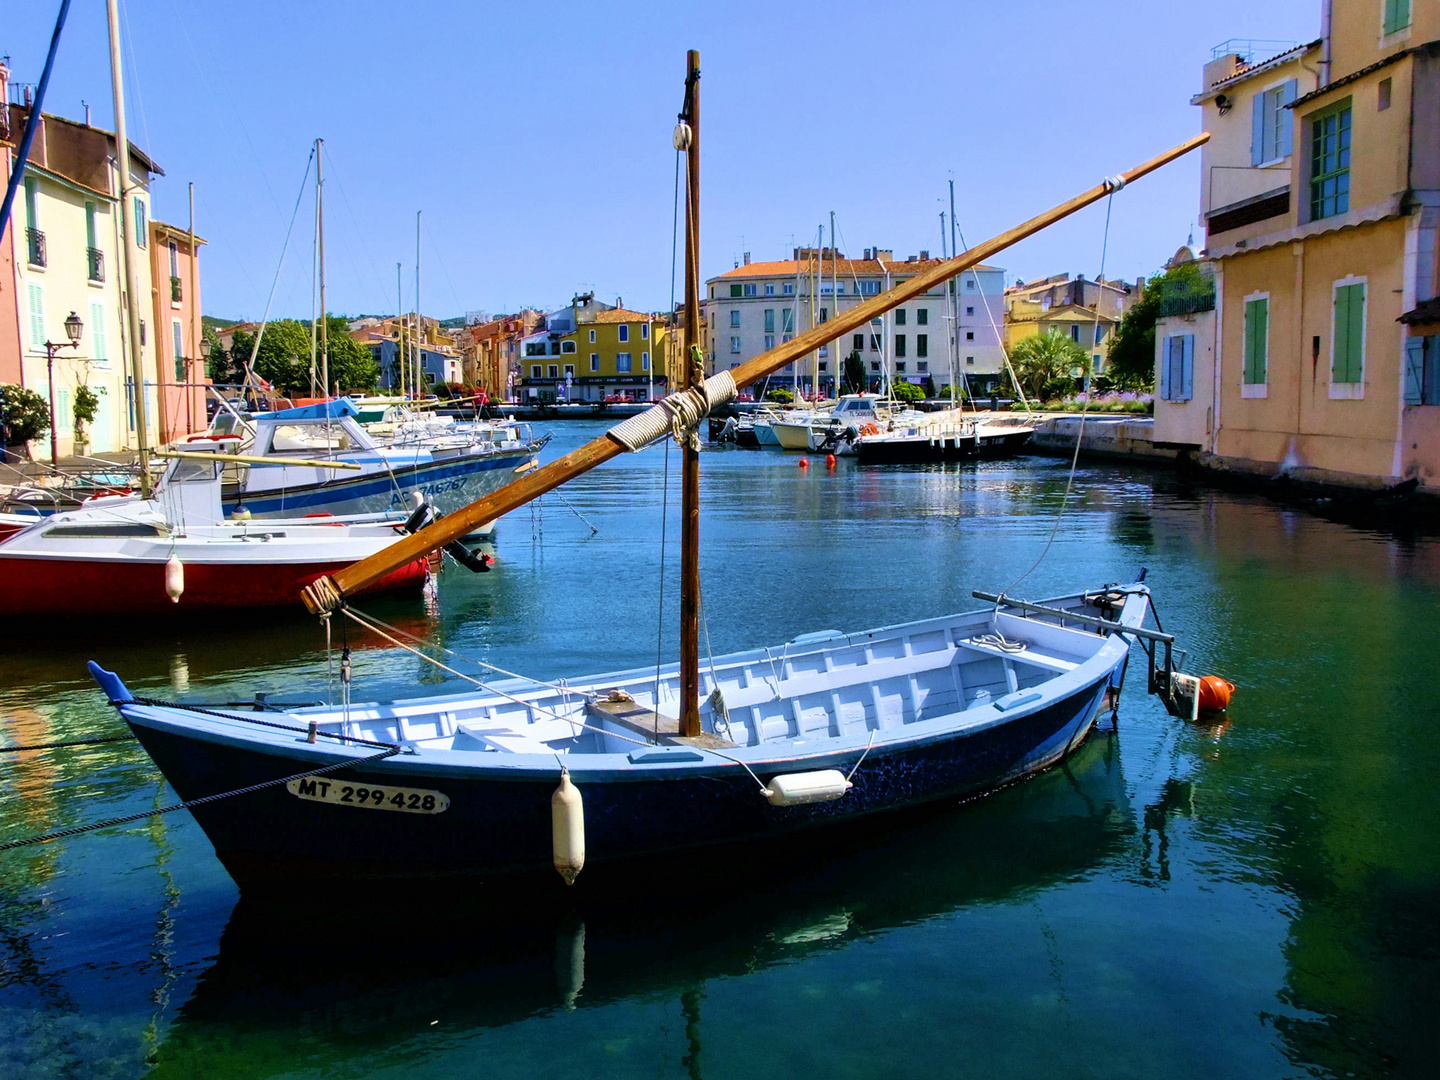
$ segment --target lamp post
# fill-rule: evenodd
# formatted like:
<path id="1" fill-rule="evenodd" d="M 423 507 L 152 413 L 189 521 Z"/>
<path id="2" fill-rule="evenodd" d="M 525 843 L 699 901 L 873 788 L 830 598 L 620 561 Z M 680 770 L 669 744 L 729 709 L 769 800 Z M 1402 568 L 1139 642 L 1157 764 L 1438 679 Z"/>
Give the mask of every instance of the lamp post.
<path id="1" fill-rule="evenodd" d="M 47 340 L 44 344 L 47 354 L 47 376 L 49 400 L 51 460 L 52 468 L 58 467 L 57 431 L 57 419 L 55 405 L 54 373 L 53 364 L 57 351 L 63 347 L 77 348 L 83 333 L 84 323 L 73 310 L 62 324 L 69 339 L 68 343 L 53 343 Z"/>

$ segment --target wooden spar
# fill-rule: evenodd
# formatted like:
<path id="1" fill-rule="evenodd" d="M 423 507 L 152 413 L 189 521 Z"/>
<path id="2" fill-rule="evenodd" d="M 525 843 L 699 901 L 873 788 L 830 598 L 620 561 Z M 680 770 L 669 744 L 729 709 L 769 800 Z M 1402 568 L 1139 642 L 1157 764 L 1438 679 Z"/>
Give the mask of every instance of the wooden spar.
<path id="1" fill-rule="evenodd" d="M 314 613 L 330 612 L 342 604 L 344 596 L 377 581 L 398 568 L 465 535 L 628 450 L 610 431 L 594 440 L 378 552 L 308 586 L 302 594 L 306 606 Z M 1115 178 L 1109 178 L 1081 194 L 906 281 L 826 322 L 744 363 L 729 372 L 737 389 L 755 383 L 823 344 L 869 324 L 870 320 L 987 260 L 1004 249 L 1116 191 L 1116 179 L 1128 184 L 1203 145 L 1211 136 L 1204 132 Z"/>
<path id="2" fill-rule="evenodd" d="M 682 736 L 693 737 L 700 735 L 699 697 L 699 531 L 700 525 L 698 432 L 695 441 L 686 441 L 682 449 L 681 588 L 680 627 L 680 727 Z M 679 369 L 685 373 L 680 387 L 687 390 L 704 382 L 703 364 L 692 363 L 693 351 L 702 347 L 699 337 L 699 51 L 691 49 L 687 55 L 686 94 L 682 122 L 688 124 L 690 133 L 686 156 L 684 337 Z"/>

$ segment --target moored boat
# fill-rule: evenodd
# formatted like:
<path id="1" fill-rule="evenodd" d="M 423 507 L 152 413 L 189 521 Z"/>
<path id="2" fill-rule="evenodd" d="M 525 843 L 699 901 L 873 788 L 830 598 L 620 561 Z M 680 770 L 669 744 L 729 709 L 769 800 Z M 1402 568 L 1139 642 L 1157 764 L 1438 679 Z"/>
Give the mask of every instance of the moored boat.
<path id="1" fill-rule="evenodd" d="M 549 872 L 553 862 L 551 795 L 566 782 L 582 793 L 587 862 L 609 863 L 793 833 L 938 800 L 974 797 L 1053 765 L 1079 745 L 1102 708 L 1113 706 L 1131 645 L 1148 609 L 1148 589 L 1140 584 L 1051 600 L 1056 615 L 989 609 L 876 630 L 811 634 L 778 646 L 718 657 L 703 678 L 702 732 L 690 738 L 676 733 L 680 692 L 678 667 L 639 669 L 553 684 L 508 679 L 473 693 L 266 713 L 259 725 L 254 714 L 135 700 L 119 677 L 92 664 L 92 672 L 178 793 L 187 801 L 267 781 L 287 780 L 239 799 L 221 799 L 192 808 L 223 863 L 241 886 L 316 878 L 421 878 Z"/>

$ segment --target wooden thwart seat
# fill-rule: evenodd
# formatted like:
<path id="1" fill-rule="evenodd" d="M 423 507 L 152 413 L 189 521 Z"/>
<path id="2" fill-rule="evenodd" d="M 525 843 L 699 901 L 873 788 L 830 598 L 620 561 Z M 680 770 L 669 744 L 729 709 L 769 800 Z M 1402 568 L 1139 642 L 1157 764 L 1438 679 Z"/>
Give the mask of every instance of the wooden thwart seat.
<path id="1" fill-rule="evenodd" d="M 611 701 L 603 700 L 587 702 L 586 710 L 590 716 L 609 721 L 615 725 L 664 745 L 687 745 L 705 749 L 735 748 L 737 744 L 710 733 L 702 732 L 696 736 L 680 736 L 678 719 L 655 713 L 632 700 Z"/>

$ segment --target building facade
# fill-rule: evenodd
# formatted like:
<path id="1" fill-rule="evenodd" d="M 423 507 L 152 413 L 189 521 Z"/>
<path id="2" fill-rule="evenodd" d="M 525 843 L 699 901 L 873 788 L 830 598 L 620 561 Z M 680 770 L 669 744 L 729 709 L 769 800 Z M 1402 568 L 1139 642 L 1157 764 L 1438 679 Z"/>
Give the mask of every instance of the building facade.
<path id="1" fill-rule="evenodd" d="M 1209 259 L 1216 268 L 1216 324 L 1207 451 L 1239 468 L 1286 472 L 1299 479 L 1375 485 L 1414 479 L 1426 490 L 1440 491 L 1440 387 L 1434 387 L 1435 323 L 1425 321 L 1426 304 L 1436 297 L 1437 226 L 1440 222 L 1440 4 L 1390 0 L 1326 0 L 1320 40 L 1267 58 L 1225 44 L 1205 69 L 1203 89 L 1194 99 L 1213 138 L 1203 151 L 1202 177 L 1221 177 L 1201 190 Z"/>
<path id="2" fill-rule="evenodd" d="M 1126 310 L 1143 295 L 1144 280 L 1132 284 L 1121 280 L 1089 279 L 1082 275 L 1059 274 L 1036 281 L 1016 283 L 1005 292 L 1004 338 L 1007 353 L 1027 338 L 1046 333 L 1060 334 L 1081 346 L 1091 356 L 1091 369 L 1094 374 L 1103 374 L 1114 332 Z"/>
<path id="3" fill-rule="evenodd" d="M 521 340 L 520 371 L 516 384 L 518 400 L 538 402 L 654 401 L 668 394 L 667 359 L 669 320 L 664 316 L 603 304 L 590 293 L 576 296 L 568 306 L 546 314 L 543 324 Z"/>
<path id="4" fill-rule="evenodd" d="M 152 322 L 156 335 L 158 442 L 165 443 L 208 427 L 206 405 L 208 379 L 201 350 L 202 334 L 198 250 L 206 242 L 196 235 L 192 252 L 190 232 L 152 219 L 150 223 L 149 259 L 152 288 Z"/>
<path id="5" fill-rule="evenodd" d="M 143 401 L 152 441 L 159 431 L 158 349 L 151 280 L 150 178 L 164 172 L 132 144 L 132 204 L 121 213 L 114 137 L 102 129 L 43 113 L 2 243 L 9 252 L 5 300 L 13 302 L 16 332 L 0 331 L 0 373 L 51 400 L 50 374 L 53 369 L 55 429 L 58 452 L 63 456 L 76 452 L 73 407 L 78 386 L 85 385 L 99 398 L 95 417 L 86 431 L 88 453 L 116 451 L 136 446 L 136 404 Z M 144 384 L 137 395 L 124 346 L 131 330 L 125 318 L 123 231 L 133 225 L 140 250 L 133 293 L 141 307 L 139 344 Z M 9 104 L 5 121 L 5 182 L 15 164 L 15 151 L 29 116 L 29 106 Z M 84 325 L 78 348 L 69 348 L 64 323 L 72 312 Z M 60 345 L 51 364 L 47 345 Z"/>
<path id="6" fill-rule="evenodd" d="M 952 295 L 943 284 L 874 321 L 866 331 L 828 342 L 807 358 L 791 364 L 770 379 L 772 385 L 797 386 L 804 395 L 834 394 L 837 372 L 844 379 L 843 362 L 853 352 L 859 352 L 868 385 L 876 390 L 895 380 L 933 386 L 937 394 L 946 394 L 952 384 L 969 386 L 973 394 L 987 392 L 1000 378 L 1004 361 L 1001 340 L 1003 320 L 1004 270 L 980 265 L 959 275 Z M 708 281 L 704 302 L 707 365 L 710 373 L 734 367 L 940 263 L 924 252 L 897 262 L 887 249 L 866 249 L 862 259 L 850 259 L 828 248 L 796 248 L 790 260 L 751 262 L 747 253 L 741 265 Z"/>
<path id="7" fill-rule="evenodd" d="M 466 327 L 461 346 L 464 365 L 465 380 L 494 400 L 512 400 L 515 396 L 515 388 L 521 376 L 519 368 L 523 340 L 543 325 L 545 314 L 534 309 L 525 309 L 518 313 L 485 320 Z"/>

